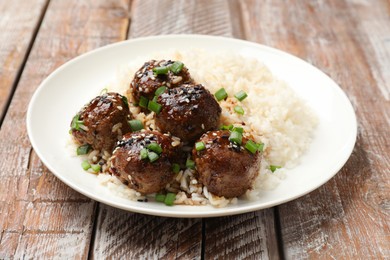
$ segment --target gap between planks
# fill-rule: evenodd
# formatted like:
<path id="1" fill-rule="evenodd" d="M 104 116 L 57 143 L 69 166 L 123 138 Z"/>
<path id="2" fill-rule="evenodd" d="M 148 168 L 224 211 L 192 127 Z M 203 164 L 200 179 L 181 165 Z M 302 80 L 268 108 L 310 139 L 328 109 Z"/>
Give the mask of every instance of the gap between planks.
<path id="1" fill-rule="evenodd" d="M 32 36 L 28 45 L 24 56 L 16 74 L 15 78 L 4 106 L 2 114 L 0 116 L 0 130 L 3 123 L 5 117 L 7 113 L 13 97 L 20 80 L 22 74 L 26 64 L 31 51 L 37 35 L 42 24 L 43 19 L 49 6 L 50 0 L 46 0 L 46 2 L 43 7 L 42 11 L 40 15 L 36 26 L 34 30 L 33 31 Z"/>

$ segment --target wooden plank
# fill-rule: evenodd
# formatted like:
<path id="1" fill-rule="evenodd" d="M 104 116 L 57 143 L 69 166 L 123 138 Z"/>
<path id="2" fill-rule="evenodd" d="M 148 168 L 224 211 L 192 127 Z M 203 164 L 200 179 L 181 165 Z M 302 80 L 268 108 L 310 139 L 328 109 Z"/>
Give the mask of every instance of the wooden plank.
<path id="1" fill-rule="evenodd" d="M 129 2 L 125 0 L 73 1 L 52 0 L 49 5 L 19 83 L 0 131 L 1 144 L 0 149 L 0 176 L 2 180 L 0 186 L 0 210 L 2 218 L 0 220 L 0 258 L 70 258 L 86 258 L 89 252 L 96 203 L 69 188 L 50 173 L 43 165 L 32 149 L 27 137 L 26 129 L 19 126 L 24 126 L 27 106 L 34 91 L 42 80 L 61 64 L 70 59 L 87 51 L 125 38 L 127 30 Z M 30 11 L 22 9 L 27 16 Z"/>
<path id="2" fill-rule="evenodd" d="M 390 179 L 389 171 L 390 167 L 389 118 L 390 105 L 388 97 L 390 80 L 388 62 L 390 51 L 388 40 L 390 36 L 389 19 L 389 2 L 384 0 L 378 1 L 341 1 L 311 1 L 265 2 L 259 5 L 254 1 L 242 1 L 242 6 L 246 35 L 252 40 L 286 50 L 307 60 L 327 73 L 340 84 L 351 100 L 355 108 L 359 124 L 357 144 L 351 157 L 345 166 L 330 182 L 308 195 L 279 207 L 283 247 L 286 257 L 296 259 L 308 258 L 315 259 L 321 258 L 346 259 L 364 258 L 371 259 L 386 259 L 390 253 L 389 221 Z"/>
<path id="3" fill-rule="evenodd" d="M 12 94 L 14 85 L 18 79 L 21 68 L 28 53 L 30 48 L 30 46 L 34 39 L 37 26 L 39 25 L 41 16 L 45 9 L 48 0 L 34 0 L 29 2 L 21 1 L 0 1 L 0 29 L 1 33 L 0 50 L 0 126 L 8 103 L 8 100 Z M 22 13 L 25 15 L 20 15 Z"/>
<path id="4" fill-rule="evenodd" d="M 97 259 L 104 258 L 169 258 L 198 259 L 202 257 L 206 259 L 217 257 L 223 258 L 232 258 L 236 256 L 259 257 L 266 259 L 278 256 L 272 209 L 225 218 L 206 219 L 202 220 L 198 219 L 171 219 L 133 214 L 105 206 L 100 207 L 92 256 Z M 129 38 L 172 33 L 183 33 L 206 34 L 227 36 L 240 35 L 238 27 L 232 25 L 232 21 L 240 20 L 236 12 L 231 12 L 231 8 L 238 5 L 230 1 L 220 0 L 212 1 L 182 0 L 173 2 L 166 0 L 161 1 L 145 0 L 136 0 L 132 2 L 131 15 L 132 19 L 129 34 Z M 217 237 L 219 241 L 221 235 L 225 236 L 220 240 L 228 242 L 229 250 L 225 250 L 223 245 L 214 245 Z M 206 226 L 203 237 L 205 249 L 204 255 L 202 255 L 202 229 Z M 245 232 L 250 233 L 250 242 L 247 236 Z M 231 232 L 236 228 L 238 232 Z"/>
<path id="5" fill-rule="evenodd" d="M 275 232 L 274 214 L 272 210 L 268 209 L 244 214 L 237 216 L 233 216 L 209 219 L 205 220 L 206 225 L 205 234 L 205 259 L 279 259 L 279 254 L 277 244 L 277 236 Z"/>
<path id="6" fill-rule="evenodd" d="M 97 259 L 109 258 L 116 259 L 200 259 L 200 250 L 202 238 L 202 223 L 200 219 L 180 219 L 156 217 L 133 213 L 131 213 L 104 205 L 101 205 L 97 226 L 97 230 L 92 258 Z"/>

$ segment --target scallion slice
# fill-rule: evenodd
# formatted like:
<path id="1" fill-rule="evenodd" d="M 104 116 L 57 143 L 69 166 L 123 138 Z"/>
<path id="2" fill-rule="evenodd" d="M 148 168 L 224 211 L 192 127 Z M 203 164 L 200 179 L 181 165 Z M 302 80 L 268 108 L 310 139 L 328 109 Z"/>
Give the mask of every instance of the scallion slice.
<path id="1" fill-rule="evenodd" d="M 86 160 L 82 162 L 81 165 L 82 167 L 85 171 L 89 169 L 90 167 L 91 169 L 91 167 L 90 163 Z"/>
<path id="2" fill-rule="evenodd" d="M 167 196 L 166 194 L 164 202 L 167 206 L 171 206 L 173 205 L 176 198 L 176 194 L 172 193 L 167 193 Z"/>
<path id="3" fill-rule="evenodd" d="M 240 91 L 233 96 L 237 99 L 237 100 L 242 101 L 248 96 L 247 93 L 241 90 L 242 91 Z"/>
<path id="4" fill-rule="evenodd" d="M 91 147 L 89 144 L 84 144 L 86 145 L 83 145 L 77 148 L 77 155 L 84 155 L 88 153 L 90 151 Z"/>
<path id="5" fill-rule="evenodd" d="M 147 145 L 147 148 L 152 151 L 157 152 L 155 153 L 160 154 L 162 153 L 162 149 L 160 145 L 156 143 L 149 143 L 151 144 Z"/>
<path id="6" fill-rule="evenodd" d="M 219 101 L 220 101 L 228 97 L 228 95 L 225 89 L 223 88 L 222 88 L 218 90 L 215 94 L 216 99 Z"/>
<path id="7" fill-rule="evenodd" d="M 130 126 L 132 131 L 135 132 L 140 130 L 144 128 L 144 127 L 141 121 L 139 120 L 130 120 L 129 123 Z"/>
<path id="8" fill-rule="evenodd" d="M 199 142 L 195 143 L 195 148 L 197 151 L 201 151 L 205 149 L 206 148 L 204 142 Z"/>
<path id="9" fill-rule="evenodd" d="M 195 162 L 192 160 L 188 158 L 186 161 L 186 168 L 193 169 L 195 169 Z"/>
<path id="10" fill-rule="evenodd" d="M 232 131 L 236 131 L 242 134 L 244 131 L 242 127 L 233 127 Z"/>
<path id="11" fill-rule="evenodd" d="M 91 167 L 92 170 L 96 173 L 100 172 L 101 166 L 98 164 L 92 164 Z"/>
<path id="12" fill-rule="evenodd" d="M 163 67 L 157 67 L 153 68 L 153 72 L 157 75 L 164 75 L 168 73 L 169 69 L 169 67 L 165 66 L 161 66 Z"/>
<path id="13" fill-rule="evenodd" d="M 166 86 L 162 86 L 158 88 L 155 92 L 155 96 L 159 97 L 157 96 L 159 96 L 166 91 L 167 87 Z"/>
<path id="14" fill-rule="evenodd" d="M 152 162 L 156 161 L 159 157 L 159 155 L 157 153 L 153 152 L 148 152 L 148 157 L 150 161 L 151 162 Z"/>
<path id="15" fill-rule="evenodd" d="M 184 66 L 184 64 L 183 63 L 179 61 L 176 61 L 169 67 L 171 71 L 175 74 L 176 74 L 180 73 Z"/>
<path id="16" fill-rule="evenodd" d="M 175 163 L 172 165 L 172 171 L 176 174 L 180 172 L 180 165 Z"/>
<path id="17" fill-rule="evenodd" d="M 258 148 L 257 147 L 258 151 L 263 152 L 264 148 L 264 143 L 259 143 L 257 144 Z"/>
<path id="18" fill-rule="evenodd" d="M 158 98 L 158 96 L 154 96 L 152 100 L 153 102 L 157 102 Z"/>
<path id="19" fill-rule="evenodd" d="M 219 128 L 222 130 L 232 130 L 233 129 L 233 125 L 232 124 L 230 125 L 223 125 Z"/>
<path id="20" fill-rule="evenodd" d="M 100 95 L 106 94 L 108 92 L 108 88 L 103 88 L 100 93 Z"/>
<path id="21" fill-rule="evenodd" d="M 271 165 L 270 166 L 270 170 L 273 172 L 274 172 L 278 169 L 282 167 L 281 166 Z"/>
<path id="22" fill-rule="evenodd" d="M 146 97 L 142 96 L 141 95 L 139 102 L 139 104 L 138 104 L 140 107 L 147 108 L 148 106 L 149 101 Z"/>
<path id="23" fill-rule="evenodd" d="M 232 131 L 230 134 L 229 139 L 231 142 L 241 145 L 242 141 L 242 134 L 240 132 L 236 131 Z"/>
<path id="24" fill-rule="evenodd" d="M 245 111 L 244 110 L 241 106 L 236 106 L 235 105 L 234 110 L 237 114 L 244 115 Z"/>
<path id="25" fill-rule="evenodd" d="M 141 160 L 143 160 L 147 158 L 148 158 L 148 150 L 145 148 L 143 148 L 140 152 L 140 156 Z"/>
<path id="26" fill-rule="evenodd" d="M 164 202 L 166 197 L 166 195 L 162 194 L 156 194 L 155 196 L 155 200 L 158 202 Z"/>
<path id="27" fill-rule="evenodd" d="M 254 142 L 252 140 L 248 140 L 245 145 L 245 147 L 250 153 L 254 154 L 256 153 L 258 149 L 258 145 Z"/>
<path id="28" fill-rule="evenodd" d="M 129 106 L 127 97 L 126 96 L 122 96 L 121 98 L 123 103 L 124 103 L 127 108 Z"/>
<path id="29" fill-rule="evenodd" d="M 159 114 L 162 108 L 162 106 L 156 102 L 154 101 L 149 101 L 148 105 L 148 109 L 151 111 L 156 112 L 154 113 Z"/>
<path id="30" fill-rule="evenodd" d="M 77 114 L 73 117 L 71 125 L 71 129 L 79 130 L 83 130 L 80 127 L 80 125 L 82 125 L 85 123 L 81 120 L 79 120 L 80 116 L 80 114 Z"/>

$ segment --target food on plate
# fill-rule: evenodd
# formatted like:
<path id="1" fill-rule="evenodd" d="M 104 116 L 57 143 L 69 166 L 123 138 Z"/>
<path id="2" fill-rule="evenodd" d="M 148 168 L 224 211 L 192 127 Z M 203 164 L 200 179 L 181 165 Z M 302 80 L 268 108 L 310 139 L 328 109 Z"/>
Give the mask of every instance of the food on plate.
<path id="1" fill-rule="evenodd" d="M 183 84 L 194 83 L 187 68 L 183 63 L 179 61 L 165 60 L 151 60 L 146 62 L 136 73 L 130 85 L 130 90 L 132 91 L 135 101 L 139 103 L 140 106 L 146 108 L 145 103 L 149 100 L 153 99 L 157 90 L 163 87 L 170 88 L 174 88 Z"/>
<path id="2" fill-rule="evenodd" d="M 107 152 L 111 153 L 117 141 L 121 139 L 123 134 L 132 131 L 128 122 L 132 117 L 130 113 L 127 98 L 121 94 L 110 92 L 96 97 L 81 109 L 72 120 L 71 125 L 71 133 L 77 142 L 85 147 L 91 146 L 95 150 L 107 151 Z"/>
<path id="3" fill-rule="evenodd" d="M 172 181 L 174 174 L 172 167 L 176 152 L 176 147 L 172 146 L 172 140 L 170 136 L 156 131 L 151 131 L 140 131 L 126 134 L 121 141 L 118 142 L 116 147 L 110 160 L 111 164 L 109 171 L 120 179 L 125 185 L 143 194 L 148 194 L 157 192 L 163 189 L 168 183 Z"/>
<path id="4" fill-rule="evenodd" d="M 284 169 L 294 167 L 310 144 L 317 121 L 315 114 L 284 82 L 278 79 L 258 60 L 229 53 L 211 53 L 200 50 L 161 53 L 133 61 L 131 65 L 122 70 L 115 81 L 109 85 L 110 93 L 97 97 L 78 113 L 72 121 L 72 134 L 78 145 L 77 154 L 85 155 L 82 167 L 89 172 L 98 173 L 100 183 L 119 196 L 138 201 L 152 200 L 170 205 L 209 205 L 223 207 L 237 202 L 239 198 L 245 200 L 257 200 L 264 190 L 272 190 L 284 179 Z"/>
<path id="5" fill-rule="evenodd" d="M 156 124 L 162 132 L 168 132 L 186 142 L 192 142 L 194 141 L 207 131 L 217 129 L 221 112 L 221 109 L 218 103 L 206 88 L 200 84 L 195 85 L 184 84 L 176 88 L 168 89 L 160 95 L 157 101 L 162 107 L 160 112 L 156 116 Z"/>
<path id="6" fill-rule="evenodd" d="M 196 166 L 199 181 L 207 188 L 209 192 L 218 196 L 223 196 L 227 198 L 238 197 L 244 194 L 247 190 L 252 188 L 253 183 L 259 172 L 260 167 L 261 155 L 258 144 L 243 136 L 242 128 L 233 128 L 232 131 L 226 130 L 210 131 L 204 134 L 196 143 L 192 152 Z"/>

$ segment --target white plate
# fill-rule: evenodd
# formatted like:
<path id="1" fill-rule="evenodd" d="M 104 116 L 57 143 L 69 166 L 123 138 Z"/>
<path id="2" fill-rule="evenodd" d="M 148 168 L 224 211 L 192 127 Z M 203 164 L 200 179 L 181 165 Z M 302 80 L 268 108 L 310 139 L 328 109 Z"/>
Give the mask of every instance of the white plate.
<path id="1" fill-rule="evenodd" d="M 350 156 L 356 140 L 357 126 L 355 114 L 351 104 L 345 94 L 335 82 L 322 72 L 304 61 L 284 52 L 268 47 L 250 42 L 228 38 L 196 35 L 170 35 L 135 39 L 106 46 L 80 56 L 63 65 L 45 79 L 35 93 L 29 105 L 27 116 L 27 129 L 33 148 L 46 166 L 62 181 L 77 191 L 93 199 L 118 208 L 152 215 L 178 217 L 209 217 L 244 213 L 277 205 L 294 199 L 306 194 L 322 185 L 337 173 Z M 75 111 L 96 95 L 104 85 L 115 77 L 118 66 L 129 63 L 134 57 L 146 55 L 159 50 L 166 50 L 174 48 L 185 50 L 191 48 L 202 48 L 210 51 L 217 50 L 226 50 L 257 58 L 264 62 L 276 76 L 285 81 L 314 109 L 319 118 L 319 124 L 316 130 L 314 139 L 301 164 L 293 169 L 286 172 L 287 177 L 277 188 L 264 194 L 258 201 L 239 200 L 238 204 L 222 208 L 215 208 L 211 206 L 177 206 L 169 207 L 159 203 L 143 203 L 131 201 L 112 195 L 107 189 L 99 184 L 95 175 L 86 173 L 80 168 L 80 158 L 70 156 L 65 145 L 68 138 L 69 125 Z"/>

